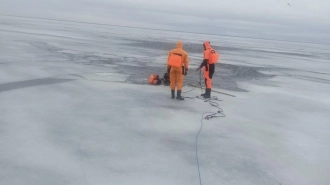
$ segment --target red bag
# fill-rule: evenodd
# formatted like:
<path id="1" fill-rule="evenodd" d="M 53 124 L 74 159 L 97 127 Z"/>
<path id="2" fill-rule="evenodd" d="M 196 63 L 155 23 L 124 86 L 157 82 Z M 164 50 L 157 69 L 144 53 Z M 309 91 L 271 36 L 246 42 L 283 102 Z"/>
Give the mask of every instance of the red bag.
<path id="1" fill-rule="evenodd" d="M 150 74 L 149 80 L 149 84 L 154 85 L 160 85 L 161 83 L 161 81 L 158 74 L 152 74 L 151 76 Z"/>

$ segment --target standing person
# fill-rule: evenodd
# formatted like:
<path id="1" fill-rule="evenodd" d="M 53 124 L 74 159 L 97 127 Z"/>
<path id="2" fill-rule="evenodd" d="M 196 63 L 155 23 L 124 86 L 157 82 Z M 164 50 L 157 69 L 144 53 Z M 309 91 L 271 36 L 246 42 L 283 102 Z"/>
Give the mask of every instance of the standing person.
<path id="1" fill-rule="evenodd" d="M 188 69 L 188 65 L 189 59 L 187 54 L 182 48 L 183 44 L 180 40 L 178 43 L 177 41 L 177 48 L 170 51 L 168 56 L 167 71 L 170 75 L 170 80 L 171 98 L 174 99 L 175 97 L 175 86 L 177 89 L 177 95 L 176 99 L 179 100 L 184 100 L 184 99 L 181 95 L 182 88 L 184 76 L 182 75 L 187 75 Z"/>
<path id="2" fill-rule="evenodd" d="M 205 98 L 211 98 L 212 79 L 215 69 L 215 63 L 217 63 L 219 59 L 219 54 L 213 49 L 212 49 L 209 41 L 207 41 L 203 43 L 204 49 L 204 57 L 203 61 L 199 67 L 196 71 L 201 70 L 199 69 L 203 68 L 205 81 L 206 89 L 205 93 L 200 96 L 203 96 Z"/>

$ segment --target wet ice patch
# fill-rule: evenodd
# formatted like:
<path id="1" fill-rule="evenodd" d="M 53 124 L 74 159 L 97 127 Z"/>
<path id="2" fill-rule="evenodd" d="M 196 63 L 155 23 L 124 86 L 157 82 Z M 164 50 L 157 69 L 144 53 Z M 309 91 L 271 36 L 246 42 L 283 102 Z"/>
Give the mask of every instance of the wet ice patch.
<path id="1" fill-rule="evenodd" d="M 74 80 L 72 79 L 66 79 L 48 78 L 44 78 L 42 79 L 38 79 L 21 81 L 8 83 L 2 84 L 0 84 L 0 93 L 6 91 L 14 90 L 19 89 L 31 87 L 40 86 L 50 85 L 55 84 L 69 82 Z"/>
<path id="2" fill-rule="evenodd" d="M 112 73 L 103 72 L 99 73 L 83 74 L 77 74 L 73 76 L 77 76 L 84 80 L 96 81 L 100 81 L 117 82 L 125 82 L 129 75 L 117 73 Z"/>

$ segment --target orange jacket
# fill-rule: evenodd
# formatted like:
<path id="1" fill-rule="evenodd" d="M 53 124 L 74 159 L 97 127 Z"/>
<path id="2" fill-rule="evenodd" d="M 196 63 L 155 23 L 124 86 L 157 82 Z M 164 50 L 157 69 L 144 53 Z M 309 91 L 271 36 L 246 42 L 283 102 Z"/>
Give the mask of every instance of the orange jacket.
<path id="1" fill-rule="evenodd" d="M 182 49 L 183 44 L 180 40 L 178 43 L 177 41 L 177 48 L 170 51 L 168 56 L 168 60 L 167 67 L 180 67 L 184 66 L 185 70 L 188 70 L 188 66 L 189 60 L 188 54 Z"/>

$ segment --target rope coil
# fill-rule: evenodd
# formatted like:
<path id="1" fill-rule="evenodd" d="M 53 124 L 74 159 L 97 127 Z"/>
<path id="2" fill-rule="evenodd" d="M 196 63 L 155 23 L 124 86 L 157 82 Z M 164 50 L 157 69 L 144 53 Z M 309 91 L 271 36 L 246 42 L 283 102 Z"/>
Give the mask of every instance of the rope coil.
<path id="1" fill-rule="evenodd" d="M 185 97 L 183 98 L 192 99 L 199 99 L 205 101 L 203 102 L 208 102 L 211 106 L 216 108 L 219 110 L 216 112 L 204 112 L 202 115 L 202 117 L 200 123 L 201 125 L 199 130 L 196 136 L 195 147 L 196 162 L 198 171 L 199 183 L 201 185 L 202 185 L 202 180 L 201 176 L 199 160 L 198 153 L 198 139 L 201 132 L 203 128 L 204 122 L 203 124 L 203 120 L 209 120 L 213 118 L 226 117 L 222 108 L 220 108 L 220 104 L 217 102 L 223 101 L 216 96 L 214 96 L 209 99 L 198 96 L 195 97 Z M 201 85 L 202 77 L 201 72 L 200 70 L 199 79 L 199 83 L 190 90 L 182 93 L 188 93 L 199 87 L 201 88 L 201 92 L 203 93 L 202 83 Z"/>

